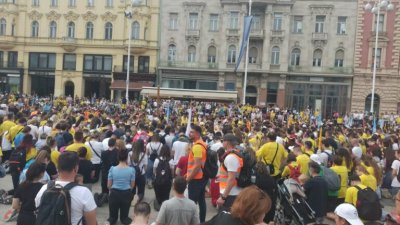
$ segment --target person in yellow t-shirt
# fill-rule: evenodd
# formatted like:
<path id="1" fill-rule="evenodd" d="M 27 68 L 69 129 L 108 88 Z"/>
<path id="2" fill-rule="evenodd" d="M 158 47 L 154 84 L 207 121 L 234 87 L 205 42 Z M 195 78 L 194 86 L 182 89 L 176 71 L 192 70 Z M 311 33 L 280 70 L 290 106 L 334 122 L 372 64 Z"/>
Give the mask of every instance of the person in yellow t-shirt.
<path id="1" fill-rule="evenodd" d="M 289 155 L 288 153 L 287 164 L 284 168 L 282 173 L 282 177 L 288 178 L 286 177 L 294 178 L 289 176 L 293 175 L 291 173 L 291 169 L 293 169 L 300 166 L 296 161 L 296 156 L 294 154 L 290 153 Z M 295 178 L 293 179 L 299 179 L 297 178 L 299 177 Z"/>
<path id="2" fill-rule="evenodd" d="M 341 182 L 341 186 L 339 190 L 338 197 L 338 203 L 343 203 L 346 196 L 346 193 L 348 185 L 348 171 L 346 167 L 342 165 L 343 161 L 343 159 L 339 156 L 334 156 L 333 159 L 333 165 L 331 168 L 335 173 L 339 175 Z"/>
<path id="3" fill-rule="evenodd" d="M 296 161 L 300 166 L 300 170 L 301 174 L 306 175 L 308 175 L 309 169 L 310 156 L 309 156 L 301 151 L 301 148 L 298 146 L 294 146 L 292 150 L 294 155 L 296 156 Z"/>
<path id="4" fill-rule="evenodd" d="M 376 191 L 377 187 L 377 181 L 375 177 L 373 175 L 369 174 L 365 167 L 361 165 L 357 165 L 359 166 L 356 166 L 356 171 L 355 169 L 356 174 L 360 177 L 361 183 L 362 184 L 370 188 L 375 191 Z"/>
<path id="5" fill-rule="evenodd" d="M 74 139 L 74 143 L 66 147 L 65 151 L 79 152 L 78 151 L 80 147 L 85 147 L 87 150 L 86 158 L 87 160 L 91 160 L 93 154 L 92 149 L 88 146 L 86 146 L 83 142 L 83 132 L 79 131 L 78 130 L 75 134 Z"/>
<path id="6" fill-rule="evenodd" d="M 23 128 L 26 126 L 27 122 L 26 118 L 23 117 L 18 120 L 18 124 L 10 128 L 8 134 L 6 136 L 9 141 L 13 144 L 15 138 L 21 131 L 22 133 Z"/>
<path id="7" fill-rule="evenodd" d="M 309 158 L 313 153 L 314 155 L 314 152 L 313 145 L 311 141 L 305 141 L 304 146 L 304 152 Z"/>
<path id="8" fill-rule="evenodd" d="M 359 188 L 363 190 L 364 189 L 368 187 L 362 184 L 361 185 L 361 180 L 359 176 L 355 175 L 353 175 L 349 177 L 349 181 L 351 182 L 351 187 L 349 187 L 346 191 L 345 199 L 345 203 L 347 203 L 351 204 L 355 206 L 357 205 L 358 195 L 358 188 Z"/>
<path id="9" fill-rule="evenodd" d="M 0 128 L 0 135 L 1 135 L 5 134 L 3 133 L 10 130 L 10 128 L 16 125 L 12 120 L 13 120 L 13 114 L 8 114 L 10 115 L 7 115 L 4 119 L 3 123 L 1 123 Z"/>
<path id="10" fill-rule="evenodd" d="M 276 134 L 272 132 L 267 134 L 267 143 L 262 146 L 256 153 L 257 158 L 262 158 L 264 163 L 269 164 L 273 164 L 274 169 L 274 173 L 271 174 L 271 176 L 277 176 L 280 172 L 281 162 L 282 162 L 287 158 L 288 154 L 283 145 L 277 143 L 276 140 Z"/>

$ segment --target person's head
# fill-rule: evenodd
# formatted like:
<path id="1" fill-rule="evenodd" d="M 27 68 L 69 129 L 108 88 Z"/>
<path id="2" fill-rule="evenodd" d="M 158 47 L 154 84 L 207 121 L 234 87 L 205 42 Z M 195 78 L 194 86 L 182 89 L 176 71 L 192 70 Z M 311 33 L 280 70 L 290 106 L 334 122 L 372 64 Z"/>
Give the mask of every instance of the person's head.
<path id="1" fill-rule="evenodd" d="M 80 143 L 83 142 L 84 136 L 82 131 L 77 131 L 74 136 L 75 141 Z"/>
<path id="2" fill-rule="evenodd" d="M 295 156 L 299 156 L 299 155 L 303 154 L 303 153 L 300 146 L 299 145 L 295 145 L 292 149 L 292 151 Z"/>
<path id="3" fill-rule="evenodd" d="M 246 188 L 242 190 L 235 200 L 231 208 L 231 213 L 233 217 L 238 219 L 247 225 L 253 225 L 257 224 L 262 223 L 266 213 L 268 213 L 271 208 L 272 202 L 270 197 L 260 189 L 254 185 Z"/>
<path id="4" fill-rule="evenodd" d="M 336 225 L 363 225 L 363 223 L 360 219 L 358 215 L 357 209 L 352 205 L 348 203 L 343 203 L 336 207 L 335 212 L 336 218 L 335 216 L 335 221 Z"/>
<path id="5" fill-rule="evenodd" d="M 114 148 L 116 144 L 116 139 L 114 138 L 110 138 L 108 142 L 109 149 L 110 148 Z"/>
<path id="6" fill-rule="evenodd" d="M 142 139 L 138 139 L 137 141 L 133 143 L 133 147 L 134 151 L 143 152 L 145 152 L 145 148 L 144 141 Z"/>
<path id="7" fill-rule="evenodd" d="M 319 174 L 321 170 L 321 169 L 320 165 L 316 162 L 312 161 L 310 161 L 309 166 L 309 171 L 311 176 L 315 176 Z"/>
<path id="8" fill-rule="evenodd" d="M 178 194 L 183 194 L 186 189 L 187 183 L 185 178 L 181 176 L 178 176 L 174 179 L 173 186 L 174 191 Z"/>
<path id="9" fill-rule="evenodd" d="M 30 165 L 26 173 L 26 181 L 28 182 L 32 182 L 36 180 L 38 180 L 42 178 L 46 170 L 46 165 L 42 163 L 38 162 L 34 162 L 34 163 Z"/>
<path id="10" fill-rule="evenodd" d="M 357 185 L 361 183 L 361 180 L 359 176 L 355 174 L 350 176 L 349 177 L 349 181 L 351 186 L 353 186 Z"/>
<path id="11" fill-rule="evenodd" d="M 355 169 L 356 174 L 359 176 L 364 175 L 364 174 L 369 175 L 368 171 L 366 169 L 363 165 L 357 165 Z"/>
<path id="12" fill-rule="evenodd" d="M 151 208 L 149 204 L 150 203 L 144 202 L 143 201 L 138 203 L 134 206 L 134 214 L 133 221 L 134 221 L 138 218 L 144 219 L 148 221 L 150 217 L 151 212 Z"/>
<path id="13" fill-rule="evenodd" d="M 42 150 L 40 151 L 39 151 L 36 157 L 36 161 L 43 164 L 47 165 L 50 161 L 50 153 L 49 155 L 48 151 Z"/>
<path id="14" fill-rule="evenodd" d="M 121 139 L 117 139 L 116 142 L 116 148 L 119 150 L 125 149 L 126 151 L 126 143 Z"/>
<path id="15" fill-rule="evenodd" d="M 169 160 L 171 157 L 171 153 L 170 149 L 168 145 L 163 145 L 160 150 L 160 154 L 159 155 L 165 159 Z"/>
<path id="16" fill-rule="evenodd" d="M 46 138 L 46 142 L 47 146 L 48 146 L 52 149 L 56 147 L 56 143 L 55 138 L 54 138 L 51 136 L 50 136 Z"/>
<path id="17" fill-rule="evenodd" d="M 25 117 L 23 117 L 19 119 L 18 122 L 19 124 L 25 126 L 27 123 L 27 121 Z"/>
<path id="18" fill-rule="evenodd" d="M 308 150 L 312 149 L 312 142 L 310 141 L 305 141 L 304 145 L 305 143 L 305 148 Z"/>
<path id="19" fill-rule="evenodd" d="M 31 132 L 31 127 L 29 126 L 25 126 L 22 131 L 22 133 L 27 134 Z"/>
<path id="20" fill-rule="evenodd" d="M 33 136 L 30 134 L 25 134 L 19 147 L 28 148 L 29 148 L 33 146 Z M 26 149 L 28 150 L 30 149 Z"/>
<path id="21" fill-rule="evenodd" d="M 276 134 L 275 132 L 270 132 L 267 134 L 267 138 L 268 142 L 275 142 L 276 140 L 277 135 Z"/>
<path id="22" fill-rule="evenodd" d="M 128 151 L 126 149 L 122 149 L 118 151 L 118 158 L 119 162 L 127 162 L 128 156 Z"/>
<path id="23" fill-rule="evenodd" d="M 151 138 L 151 142 L 160 142 L 160 135 L 156 132 L 154 132 L 153 136 Z"/>
<path id="24" fill-rule="evenodd" d="M 223 145 L 224 149 L 229 150 L 230 150 L 235 147 L 235 146 L 240 143 L 238 143 L 238 139 L 234 134 L 230 133 L 229 133 L 225 135 L 223 139 Z"/>
<path id="25" fill-rule="evenodd" d="M 78 149 L 78 154 L 79 158 L 86 158 L 87 152 L 87 151 L 86 147 L 83 146 Z"/>
<path id="26" fill-rule="evenodd" d="M 287 164 L 290 164 L 292 162 L 296 162 L 296 155 L 293 154 L 293 153 L 289 153 L 291 154 L 288 154 L 287 160 Z"/>
<path id="27" fill-rule="evenodd" d="M 189 135 L 190 140 L 195 141 L 200 139 L 201 137 L 202 132 L 202 128 L 200 126 L 196 125 L 192 125 Z"/>
<path id="28" fill-rule="evenodd" d="M 343 158 L 339 156 L 335 155 L 333 158 L 333 164 L 339 166 L 343 164 Z"/>
<path id="29" fill-rule="evenodd" d="M 58 161 L 58 170 L 60 174 L 64 173 L 68 174 L 72 174 L 75 176 L 78 170 L 79 160 L 78 154 L 75 152 L 74 152 L 67 151 L 61 154 L 60 155 Z"/>

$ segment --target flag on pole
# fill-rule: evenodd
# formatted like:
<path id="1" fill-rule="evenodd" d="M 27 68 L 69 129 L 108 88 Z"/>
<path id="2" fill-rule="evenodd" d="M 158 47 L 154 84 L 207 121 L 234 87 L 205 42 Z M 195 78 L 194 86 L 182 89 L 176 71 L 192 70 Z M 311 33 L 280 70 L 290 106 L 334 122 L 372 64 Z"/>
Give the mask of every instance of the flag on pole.
<path id="1" fill-rule="evenodd" d="M 245 16 L 244 21 L 243 37 L 242 40 L 240 51 L 238 58 L 236 62 L 235 70 L 234 71 L 236 72 L 239 66 L 244 53 L 247 47 L 248 42 L 251 28 L 251 24 L 253 17 L 254 16 Z"/>
<path id="2" fill-rule="evenodd" d="M 192 114 L 192 110 L 190 107 L 187 112 L 188 112 L 188 121 L 185 135 L 188 137 L 189 137 L 189 134 L 191 130 L 191 126 Z"/>
<path id="3" fill-rule="evenodd" d="M 373 127 L 372 132 L 375 133 L 377 129 L 376 119 L 374 115 L 373 118 Z"/>

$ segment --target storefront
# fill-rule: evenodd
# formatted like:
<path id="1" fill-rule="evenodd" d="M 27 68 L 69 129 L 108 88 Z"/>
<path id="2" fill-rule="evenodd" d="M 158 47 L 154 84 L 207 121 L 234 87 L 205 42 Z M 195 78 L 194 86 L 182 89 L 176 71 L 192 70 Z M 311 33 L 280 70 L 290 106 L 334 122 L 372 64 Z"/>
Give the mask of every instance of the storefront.
<path id="1" fill-rule="evenodd" d="M 46 96 L 50 96 L 54 94 L 55 80 L 55 75 L 54 71 L 29 71 L 29 74 L 31 78 L 31 94 L 35 94 L 41 97 Z"/>

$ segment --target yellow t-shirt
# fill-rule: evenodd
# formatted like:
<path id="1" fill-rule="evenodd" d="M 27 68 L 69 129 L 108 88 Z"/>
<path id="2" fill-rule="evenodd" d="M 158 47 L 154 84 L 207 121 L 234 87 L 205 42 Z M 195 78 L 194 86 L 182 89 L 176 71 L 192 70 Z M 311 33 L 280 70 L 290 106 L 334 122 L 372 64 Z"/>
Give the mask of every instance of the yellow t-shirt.
<path id="1" fill-rule="evenodd" d="M 58 159 L 60 155 L 60 154 L 61 153 L 56 150 L 52 150 L 50 156 L 52 162 L 53 162 L 56 167 L 57 169 L 58 167 Z"/>
<path id="2" fill-rule="evenodd" d="M 16 124 L 13 122 L 9 120 L 7 120 L 3 122 L 0 126 L 0 135 L 2 135 L 5 131 L 9 131 L 11 127 L 15 126 Z"/>
<path id="3" fill-rule="evenodd" d="M 275 142 L 271 142 L 264 144 L 256 153 L 257 158 L 262 157 L 263 157 L 265 163 L 269 164 L 273 162 L 272 161 L 276 153 L 276 155 L 275 159 L 273 163 L 273 164 L 275 172 L 270 175 L 274 176 L 278 175 L 281 163 L 288 155 L 288 153 L 283 146 Z"/>
<path id="4" fill-rule="evenodd" d="M 84 147 L 87 149 L 86 159 L 89 160 L 91 160 L 93 154 L 91 149 L 89 147 L 82 143 L 74 143 L 72 144 L 68 146 L 67 146 L 65 150 L 67 151 L 78 152 L 79 148 Z"/>
<path id="5" fill-rule="evenodd" d="M 355 206 L 357 205 L 358 191 L 359 190 L 355 187 L 349 187 L 346 192 L 345 201 L 347 203 L 349 203 Z M 360 184 L 356 186 L 360 187 L 362 189 L 368 188 L 364 185 Z"/>
<path id="6" fill-rule="evenodd" d="M 26 161 L 28 161 L 36 157 L 37 155 L 37 150 L 35 148 L 31 148 L 28 152 L 27 150 L 26 157 Z"/>
<path id="7" fill-rule="evenodd" d="M 309 156 L 305 155 L 307 154 L 303 154 L 296 157 L 296 159 L 297 162 L 300 166 L 300 172 L 305 175 L 308 175 L 309 169 L 308 163 L 309 165 L 310 160 Z"/>
<path id="8" fill-rule="evenodd" d="M 337 174 L 338 174 L 341 180 L 341 186 L 339 190 L 338 197 L 339 198 L 345 198 L 347 189 L 348 182 L 347 184 L 348 178 L 348 171 L 346 167 L 344 166 L 337 166 L 335 165 L 330 168 Z"/>
<path id="9" fill-rule="evenodd" d="M 374 168 L 373 167 L 369 167 L 364 164 L 364 162 L 361 162 L 361 165 L 367 170 L 369 174 L 374 176 L 375 174 Z"/>
<path id="10" fill-rule="evenodd" d="M 285 166 L 282 173 L 282 177 L 286 177 L 290 176 L 290 169 L 288 165 L 286 166 Z M 296 167 L 300 165 L 296 162 L 291 162 L 289 165 L 293 166 L 291 167 Z"/>
<path id="11" fill-rule="evenodd" d="M 376 178 L 372 175 L 368 175 L 364 174 L 360 176 L 361 182 L 364 185 L 371 188 L 372 190 L 376 191 L 377 187 L 377 182 Z"/>
<path id="12" fill-rule="evenodd" d="M 192 149 L 193 154 L 194 158 L 202 158 L 203 151 L 203 147 L 201 145 L 197 144 L 193 146 Z"/>
<path id="13" fill-rule="evenodd" d="M 9 133 L 6 135 L 9 141 L 13 143 L 15 138 L 18 133 L 22 132 L 22 131 L 24 127 L 25 126 L 23 126 L 19 124 L 18 124 L 14 126 L 9 129 Z"/>

